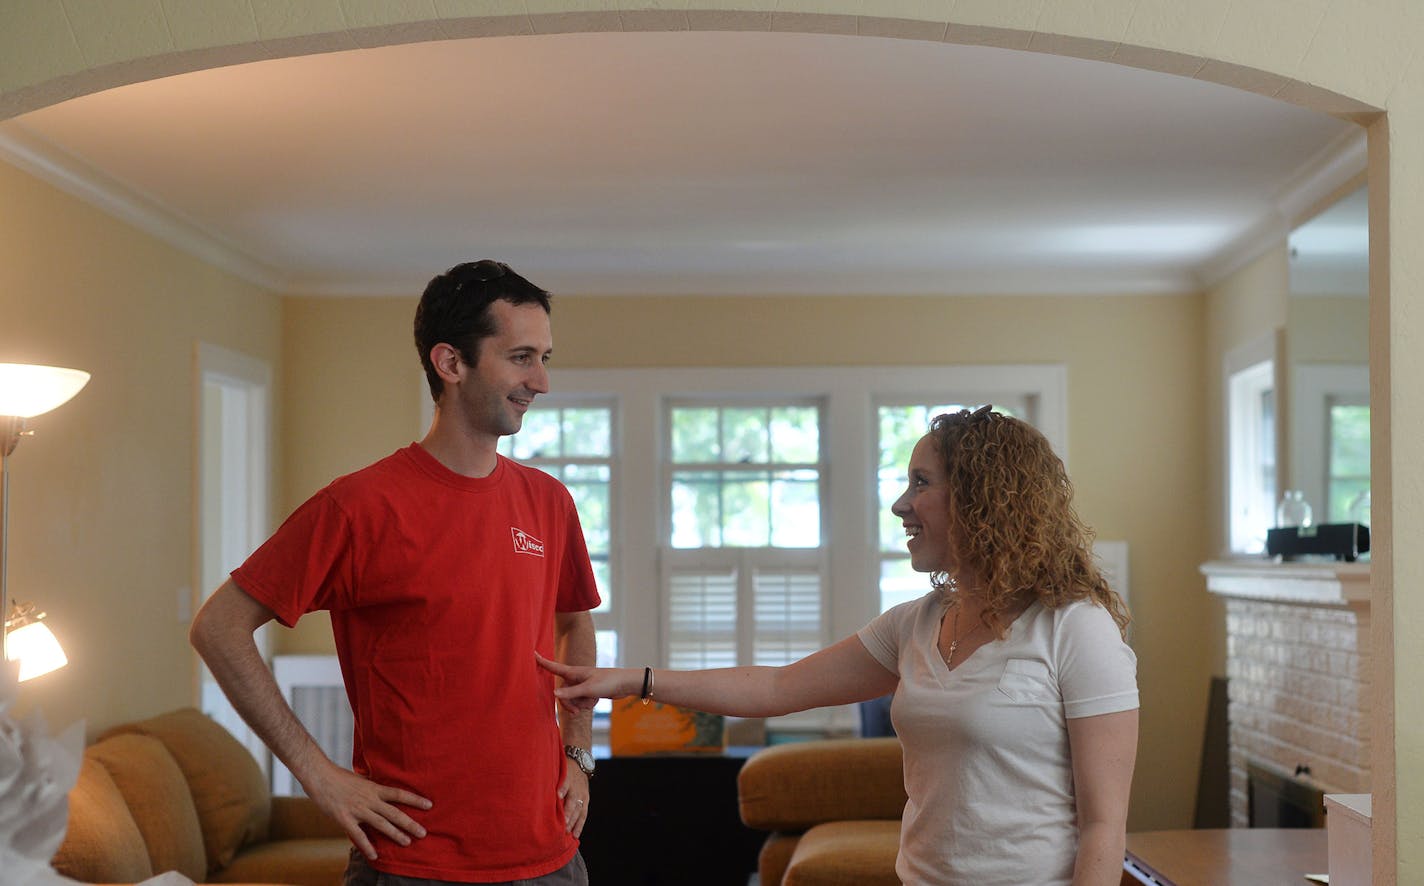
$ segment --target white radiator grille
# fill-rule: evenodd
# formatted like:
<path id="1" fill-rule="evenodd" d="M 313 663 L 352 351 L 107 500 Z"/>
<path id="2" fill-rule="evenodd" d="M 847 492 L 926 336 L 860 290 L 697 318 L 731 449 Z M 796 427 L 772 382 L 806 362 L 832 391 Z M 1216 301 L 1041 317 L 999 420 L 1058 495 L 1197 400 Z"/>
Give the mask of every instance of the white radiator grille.
<path id="1" fill-rule="evenodd" d="M 306 655 L 280 655 L 273 658 L 273 671 L 280 689 L 299 720 L 310 733 L 320 748 L 338 765 L 350 767 L 352 759 L 353 718 L 342 680 L 338 661 L 335 656 Z M 272 790 L 275 795 L 299 796 L 304 793 L 300 784 L 280 761 L 274 759 L 272 769 Z"/>

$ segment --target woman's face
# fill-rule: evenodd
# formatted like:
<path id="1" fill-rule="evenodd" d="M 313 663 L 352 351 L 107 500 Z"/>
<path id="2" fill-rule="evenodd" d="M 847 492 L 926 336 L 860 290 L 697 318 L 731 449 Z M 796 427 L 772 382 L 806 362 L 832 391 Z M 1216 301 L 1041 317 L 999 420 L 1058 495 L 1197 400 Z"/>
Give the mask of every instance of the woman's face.
<path id="1" fill-rule="evenodd" d="M 908 468 L 908 488 L 892 505 L 891 512 L 901 519 L 905 529 L 912 568 L 919 572 L 948 571 L 952 561 L 950 536 L 949 493 L 946 473 L 935 439 L 927 434 L 914 446 Z"/>

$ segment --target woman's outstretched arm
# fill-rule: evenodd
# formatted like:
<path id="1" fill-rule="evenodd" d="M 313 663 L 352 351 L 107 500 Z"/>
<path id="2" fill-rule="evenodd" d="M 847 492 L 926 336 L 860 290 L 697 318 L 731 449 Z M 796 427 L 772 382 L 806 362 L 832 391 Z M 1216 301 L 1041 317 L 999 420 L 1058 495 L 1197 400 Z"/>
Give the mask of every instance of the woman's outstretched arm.
<path id="1" fill-rule="evenodd" d="M 778 667 L 745 667 L 692 671 L 654 669 L 651 675 L 651 695 L 657 701 L 708 712 L 740 717 L 776 716 L 816 707 L 851 703 L 881 696 L 895 689 L 899 678 L 871 656 L 858 637 L 853 635 L 829 647 L 789 665 Z M 572 667 L 538 657 L 539 664 L 565 681 L 554 693 L 565 706 L 575 709 L 589 709 L 601 698 L 618 698 L 642 695 L 646 669 Z"/>

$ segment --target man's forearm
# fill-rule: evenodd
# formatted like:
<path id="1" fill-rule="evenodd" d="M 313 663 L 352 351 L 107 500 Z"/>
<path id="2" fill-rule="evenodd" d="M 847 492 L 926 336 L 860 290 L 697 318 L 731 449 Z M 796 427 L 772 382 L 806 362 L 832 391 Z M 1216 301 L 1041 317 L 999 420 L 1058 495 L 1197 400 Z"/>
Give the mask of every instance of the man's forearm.
<path id="1" fill-rule="evenodd" d="M 299 780 L 304 782 L 314 766 L 327 758 L 292 711 L 254 647 L 252 656 L 205 658 L 219 685 L 243 719 Z"/>
<path id="2" fill-rule="evenodd" d="M 242 604 L 240 599 L 220 598 L 216 595 L 194 621 L 190 637 L 193 644 L 239 715 L 302 783 L 323 765 L 331 763 L 291 709 L 256 646 L 240 605 L 231 610 L 226 604 Z"/>

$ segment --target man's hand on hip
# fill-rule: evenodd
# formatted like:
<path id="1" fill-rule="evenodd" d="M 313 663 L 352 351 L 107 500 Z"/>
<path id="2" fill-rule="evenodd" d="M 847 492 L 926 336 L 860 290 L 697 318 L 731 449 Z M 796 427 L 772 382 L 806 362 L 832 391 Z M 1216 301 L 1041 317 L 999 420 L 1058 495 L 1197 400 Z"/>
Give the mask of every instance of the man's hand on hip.
<path id="1" fill-rule="evenodd" d="M 309 796 L 344 829 L 354 845 L 370 860 L 377 859 L 377 853 L 362 826 L 378 831 L 402 846 L 410 845 L 412 838 L 425 837 L 426 830 L 399 807 L 404 805 L 427 811 L 432 805 L 430 801 L 407 790 L 380 785 L 327 761 L 318 774 L 302 784 Z"/>

